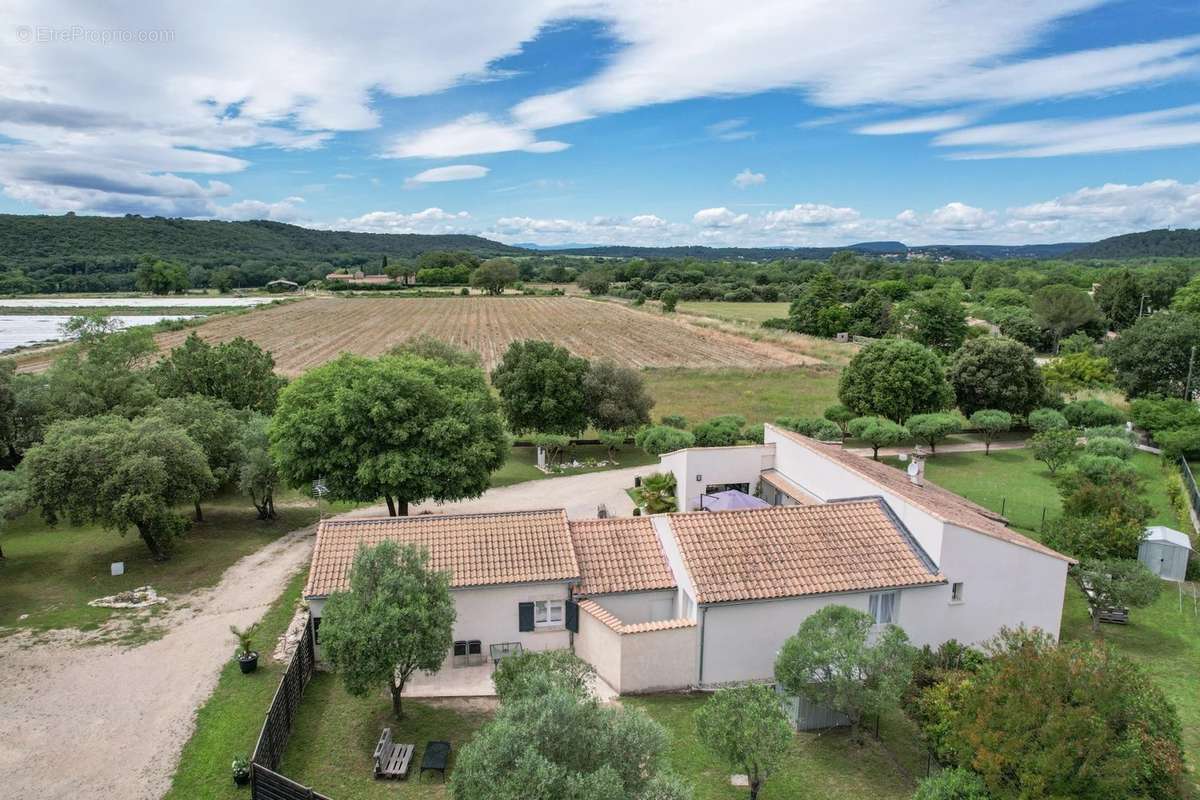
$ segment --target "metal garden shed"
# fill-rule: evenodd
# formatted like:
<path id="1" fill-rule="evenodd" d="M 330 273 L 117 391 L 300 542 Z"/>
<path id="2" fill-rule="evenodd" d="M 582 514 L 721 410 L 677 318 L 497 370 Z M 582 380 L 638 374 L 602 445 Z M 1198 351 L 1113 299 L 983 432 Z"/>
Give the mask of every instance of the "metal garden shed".
<path id="1" fill-rule="evenodd" d="M 1188 561 L 1192 548 L 1188 534 L 1163 526 L 1147 527 L 1145 535 L 1139 547 L 1138 559 L 1159 577 L 1180 582 L 1185 579 Z"/>

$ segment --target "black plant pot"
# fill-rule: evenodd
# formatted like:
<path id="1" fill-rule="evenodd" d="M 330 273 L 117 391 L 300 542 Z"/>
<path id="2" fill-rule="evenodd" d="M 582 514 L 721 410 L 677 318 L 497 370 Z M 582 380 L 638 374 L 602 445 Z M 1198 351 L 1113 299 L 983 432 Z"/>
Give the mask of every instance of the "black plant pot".
<path id="1" fill-rule="evenodd" d="M 241 773 L 234 773 L 233 778 L 235 785 L 242 787 L 248 785 L 250 781 L 250 772 L 248 771 Z"/>
<path id="2" fill-rule="evenodd" d="M 238 657 L 238 661 L 242 674 L 248 674 L 252 673 L 257 670 L 259 653 L 253 651 L 247 655 Z"/>

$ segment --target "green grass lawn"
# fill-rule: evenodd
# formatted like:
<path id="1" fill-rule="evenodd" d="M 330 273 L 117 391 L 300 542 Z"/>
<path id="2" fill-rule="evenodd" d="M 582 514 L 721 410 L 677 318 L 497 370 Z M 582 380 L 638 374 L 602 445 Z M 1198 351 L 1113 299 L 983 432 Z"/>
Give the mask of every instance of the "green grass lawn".
<path id="1" fill-rule="evenodd" d="M 786 317 L 790 306 L 789 302 L 733 302 L 711 301 L 685 301 L 677 304 L 677 310 L 682 313 L 709 317 L 726 321 L 760 324 L 767 319 Z"/>
<path id="2" fill-rule="evenodd" d="M 869 734 L 863 745 L 854 744 L 845 730 L 797 733 L 784 764 L 768 781 L 759 796 L 761 800 L 792 798 L 820 798 L 824 800 L 880 800 L 910 798 L 918 777 L 924 777 L 925 757 L 911 724 L 897 713 L 881 726 L 881 741 L 876 741 Z M 694 800 L 745 800 L 748 790 L 730 785 L 730 767 L 712 755 L 698 740 L 694 725 L 694 713 L 708 697 L 703 694 L 674 694 L 668 695 L 622 698 L 623 706 L 642 709 L 671 733 L 670 761 L 675 771 L 694 786 Z"/>
<path id="3" fill-rule="evenodd" d="M 262 653 L 259 670 L 243 676 L 237 663 L 231 659 L 222 671 L 217 687 L 197 714 L 195 730 L 183 749 L 179 766 L 165 800 L 231 800 L 248 797 L 248 790 L 236 788 L 232 780 L 231 761 L 238 756 L 249 758 L 255 744 L 267 710 L 276 690 L 286 665 L 272 662 L 265 654 L 273 651 L 275 642 L 283 633 L 290 622 L 307 576 L 307 570 L 302 568 L 264 616 L 258 628 L 258 646 Z"/>
<path id="4" fill-rule="evenodd" d="M 536 468 L 536 447 L 513 447 L 505 464 L 492 475 L 491 486 L 497 488 L 527 481 L 567 475 L 574 475 L 658 463 L 657 458 L 634 446 L 628 444 L 618 451 L 615 465 L 585 467 L 554 474 L 548 474 Z M 607 460 L 607 448 L 602 445 L 577 445 L 571 449 L 570 457 L 583 462 L 589 459 L 598 460 Z"/>
<path id="5" fill-rule="evenodd" d="M 717 369 L 695 369 L 677 368 L 653 369 L 645 371 L 646 387 L 657 402 L 652 412 L 656 421 L 664 414 L 682 414 L 692 423 L 723 414 L 741 414 L 751 424 L 773 421 L 780 416 L 821 416 L 825 408 L 837 402 L 838 369 L 823 366 L 757 370 L 729 368 Z"/>
<path id="6" fill-rule="evenodd" d="M 942 453 L 926 460 L 926 474 L 929 479 L 991 510 L 1004 513 L 1014 526 L 1029 531 L 1040 531 L 1043 506 L 1046 510 L 1046 520 L 1054 518 L 1062 511 L 1056 487 L 1047 469 L 1026 449 L 996 451 L 986 456 L 982 453 Z M 1145 480 L 1146 497 L 1156 512 L 1150 523 L 1179 527 L 1180 523 L 1173 511 L 1166 493 L 1161 459 L 1149 453 L 1137 452 L 1131 461 Z"/>
<path id="7" fill-rule="evenodd" d="M 283 774 L 336 800 L 373 800 L 377 798 L 440 798 L 449 796 L 438 773 L 427 773 L 423 780 L 419 775 L 420 762 L 426 742 L 436 740 L 450 741 L 453 749 L 447 778 L 453 773 L 454 757 L 490 715 L 490 701 L 461 699 L 404 701 L 405 719 L 397 722 L 392 714 L 390 696 L 382 690 L 360 699 L 347 694 L 339 678 L 331 673 L 317 673 L 308 686 L 280 770 Z M 391 727 L 394 741 L 416 745 L 408 779 L 401 781 L 377 781 L 372 778 L 372 755 L 383 727 Z"/>
<path id="8" fill-rule="evenodd" d="M 74 527 L 62 522 L 52 528 L 36 513 L 30 513 L 10 524 L 0 536 L 6 560 L 0 563 L 0 628 L 26 628 L 37 630 L 64 628 L 93 629 L 115 615 L 133 612 L 89 607 L 87 601 L 148 584 L 163 594 L 178 595 L 216 584 L 228 566 L 286 533 L 316 521 L 317 509 L 296 496 L 281 496 L 278 519 L 273 522 L 258 521 L 252 504 L 239 494 L 216 498 L 203 506 L 206 522 L 195 524 L 179 541 L 169 561 L 155 562 L 141 539 L 133 531 L 124 536 L 93 526 Z M 124 561 L 125 574 L 111 577 L 110 563 Z"/>

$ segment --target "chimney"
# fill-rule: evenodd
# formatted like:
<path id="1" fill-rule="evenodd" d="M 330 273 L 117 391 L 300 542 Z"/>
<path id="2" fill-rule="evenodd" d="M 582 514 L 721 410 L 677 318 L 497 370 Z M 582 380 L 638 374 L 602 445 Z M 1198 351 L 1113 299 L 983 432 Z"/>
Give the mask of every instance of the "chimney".
<path id="1" fill-rule="evenodd" d="M 924 487 L 925 453 L 918 445 L 911 454 L 911 459 L 907 471 L 911 483 L 916 486 L 920 487 Z"/>

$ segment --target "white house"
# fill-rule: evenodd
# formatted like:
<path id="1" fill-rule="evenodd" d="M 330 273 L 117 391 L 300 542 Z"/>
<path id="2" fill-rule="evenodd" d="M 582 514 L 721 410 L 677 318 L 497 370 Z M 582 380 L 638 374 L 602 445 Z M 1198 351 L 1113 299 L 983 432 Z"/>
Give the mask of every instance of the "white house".
<path id="1" fill-rule="evenodd" d="M 807 616 L 832 602 L 864 610 L 878 622 L 900 625 L 914 643 L 935 645 L 952 638 L 968 644 L 986 641 L 1006 626 L 1026 625 L 1058 635 L 1069 559 L 1008 528 L 998 516 L 914 475 L 768 425 L 764 446 L 682 450 L 662 456 L 663 467 L 675 473 L 681 508 L 705 494 L 739 487 L 762 495 L 773 507 L 730 511 L 693 511 L 623 519 L 568 520 L 563 511 L 326 521 L 320 525 L 306 597 L 316 619 L 328 594 L 347 588 L 348 571 L 356 549 L 388 538 L 426 546 L 433 567 L 449 571 L 458 615 L 453 639 L 480 642 L 486 657 L 492 645 L 519 644 L 525 649 L 572 647 L 618 692 L 631 693 L 770 679 L 777 650 Z"/>

